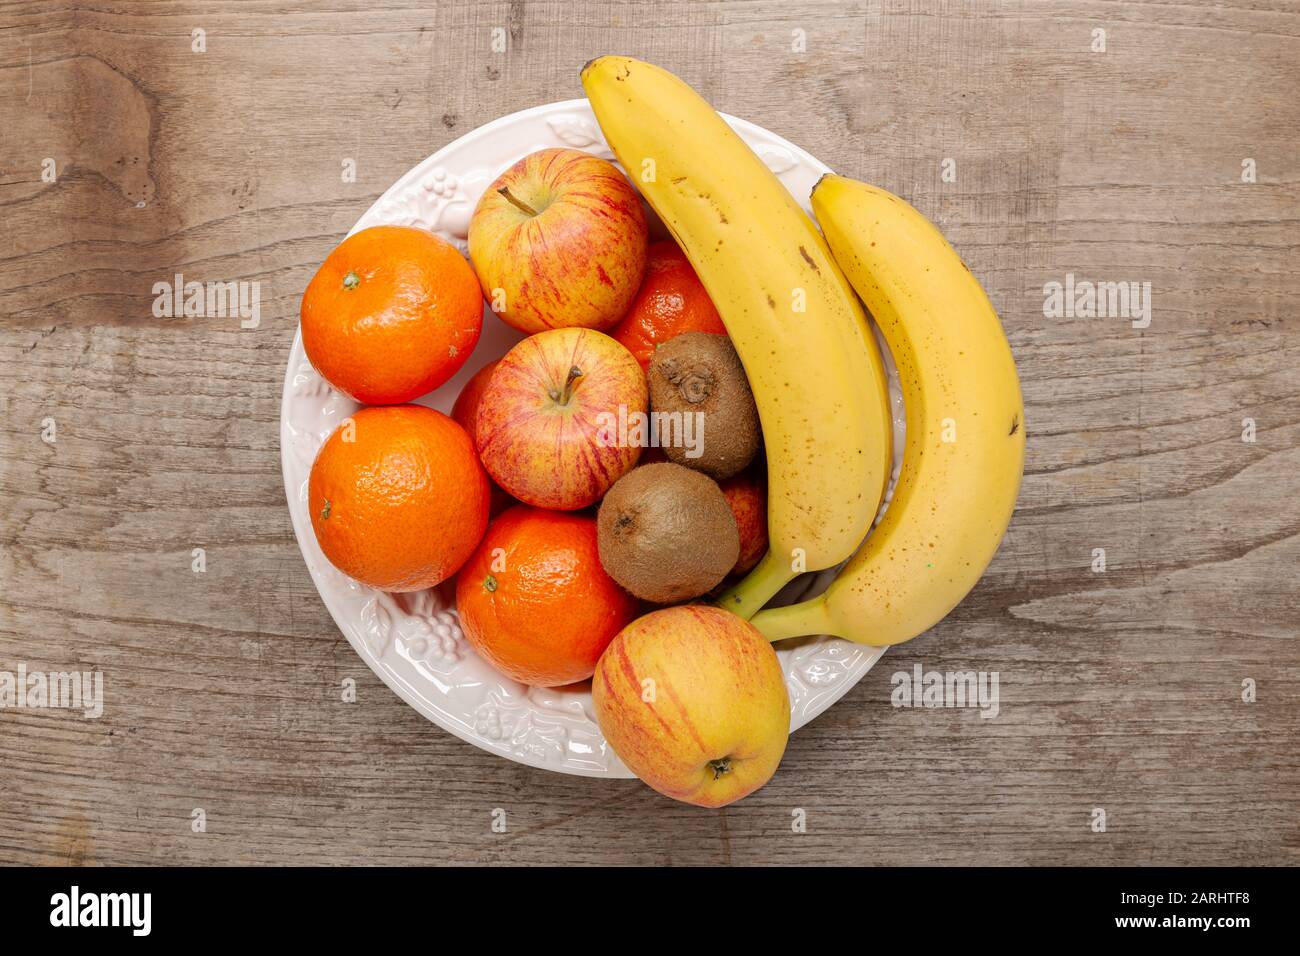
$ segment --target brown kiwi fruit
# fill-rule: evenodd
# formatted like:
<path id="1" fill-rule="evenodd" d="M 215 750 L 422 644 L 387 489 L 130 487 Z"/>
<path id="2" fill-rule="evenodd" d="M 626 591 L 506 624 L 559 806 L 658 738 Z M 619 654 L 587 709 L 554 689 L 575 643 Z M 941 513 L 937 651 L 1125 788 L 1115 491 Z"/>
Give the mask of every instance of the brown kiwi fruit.
<path id="1" fill-rule="evenodd" d="M 732 510 L 716 482 L 702 474 L 673 463 L 663 462 L 637 467 L 619 479 L 604 497 L 597 515 L 598 549 L 601 563 L 610 576 L 632 595 L 655 604 L 671 604 L 700 596 L 719 584 L 739 559 L 739 535 Z"/>
<path id="2" fill-rule="evenodd" d="M 745 468 L 758 452 L 761 442 L 761 431 L 755 401 L 739 357 L 728 336 L 694 331 L 673 337 L 656 350 L 648 370 L 651 410 L 655 413 L 703 413 L 703 433 L 696 435 L 696 457 L 688 457 L 689 448 L 680 440 L 665 441 L 663 451 L 669 460 L 720 480 L 731 477 Z M 691 419 L 692 428 L 699 419 Z"/>

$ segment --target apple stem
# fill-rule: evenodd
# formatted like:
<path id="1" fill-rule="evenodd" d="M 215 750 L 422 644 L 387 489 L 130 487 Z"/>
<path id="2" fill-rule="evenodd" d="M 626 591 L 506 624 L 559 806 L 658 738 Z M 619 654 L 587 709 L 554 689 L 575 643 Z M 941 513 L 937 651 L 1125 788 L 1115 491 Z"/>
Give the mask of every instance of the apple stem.
<path id="1" fill-rule="evenodd" d="M 548 390 L 548 394 L 552 400 L 562 405 L 567 406 L 572 396 L 573 386 L 577 379 L 584 375 L 583 371 L 577 366 L 572 366 L 569 371 L 564 387 L 563 392 L 556 388 L 552 388 Z"/>
<path id="2" fill-rule="evenodd" d="M 732 770 L 730 757 L 724 757 L 709 761 L 708 766 L 714 773 L 713 779 L 717 780 Z"/>
<path id="3" fill-rule="evenodd" d="M 537 211 L 522 201 L 517 198 L 509 191 L 508 187 L 501 187 L 497 191 L 511 203 L 525 213 L 531 216 L 538 215 Z"/>

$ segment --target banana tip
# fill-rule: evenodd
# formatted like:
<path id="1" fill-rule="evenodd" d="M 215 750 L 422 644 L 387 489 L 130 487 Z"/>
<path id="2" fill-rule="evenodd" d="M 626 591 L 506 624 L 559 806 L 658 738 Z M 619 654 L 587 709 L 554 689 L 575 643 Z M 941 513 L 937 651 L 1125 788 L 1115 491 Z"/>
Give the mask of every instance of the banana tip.
<path id="1" fill-rule="evenodd" d="M 633 58 L 628 55 L 622 54 L 602 54 L 587 61 L 582 67 L 580 71 L 580 79 L 584 80 L 591 68 L 602 60 L 611 59 L 631 60 Z M 626 69 L 624 75 L 616 78 L 621 79 L 626 79 Z"/>
<path id="2" fill-rule="evenodd" d="M 815 194 L 822 185 L 825 180 L 829 177 L 834 177 L 837 175 L 833 172 L 825 172 L 818 178 L 813 187 L 811 193 Z"/>

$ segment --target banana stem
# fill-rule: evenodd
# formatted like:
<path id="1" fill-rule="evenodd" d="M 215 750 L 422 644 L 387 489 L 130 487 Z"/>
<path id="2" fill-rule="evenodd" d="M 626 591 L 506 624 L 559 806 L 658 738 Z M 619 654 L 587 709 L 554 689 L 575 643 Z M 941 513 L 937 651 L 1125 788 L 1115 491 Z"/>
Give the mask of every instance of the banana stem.
<path id="1" fill-rule="evenodd" d="M 754 569 L 742 580 L 719 596 L 715 605 L 726 609 L 747 620 L 760 610 L 778 591 L 796 575 L 791 569 L 789 561 L 777 558 L 774 551 L 769 550 Z"/>
<path id="2" fill-rule="evenodd" d="M 825 597 L 821 596 L 793 605 L 762 610 L 751 619 L 751 623 L 772 642 L 803 636 L 835 633 Z"/>

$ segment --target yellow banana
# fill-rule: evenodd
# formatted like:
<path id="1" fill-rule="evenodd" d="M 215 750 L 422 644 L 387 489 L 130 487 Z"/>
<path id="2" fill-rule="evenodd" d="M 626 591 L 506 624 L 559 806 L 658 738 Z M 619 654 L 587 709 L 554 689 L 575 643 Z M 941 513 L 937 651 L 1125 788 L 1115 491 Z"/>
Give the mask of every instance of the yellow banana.
<path id="1" fill-rule="evenodd" d="M 1013 358 L 997 315 L 979 283 L 935 226 L 905 201 L 881 189 L 828 174 L 813 188 L 812 205 L 833 253 L 882 330 L 899 372 L 905 401 L 906 437 L 900 478 L 883 519 L 822 596 L 800 604 L 762 611 L 751 620 L 771 641 L 824 632 L 868 645 L 889 645 L 909 640 L 937 623 L 968 594 L 988 566 L 1009 524 L 1023 471 L 1025 427 L 1021 394 Z"/>
<path id="2" fill-rule="evenodd" d="M 841 563 L 859 546 L 877 512 L 890 472 L 892 435 L 884 368 L 864 313 L 816 227 L 775 176 L 708 103 L 674 74 L 627 56 L 603 56 L 584 66 L 581 78 L 599 124 L 617 157 L 688 256 L 721 316 L 746 370 L 756 402 L 767 448 L 770 551 L 751 574 L 718 601 L 742 617 L 750 616 L 800 570 L 815 570 Z"/>

